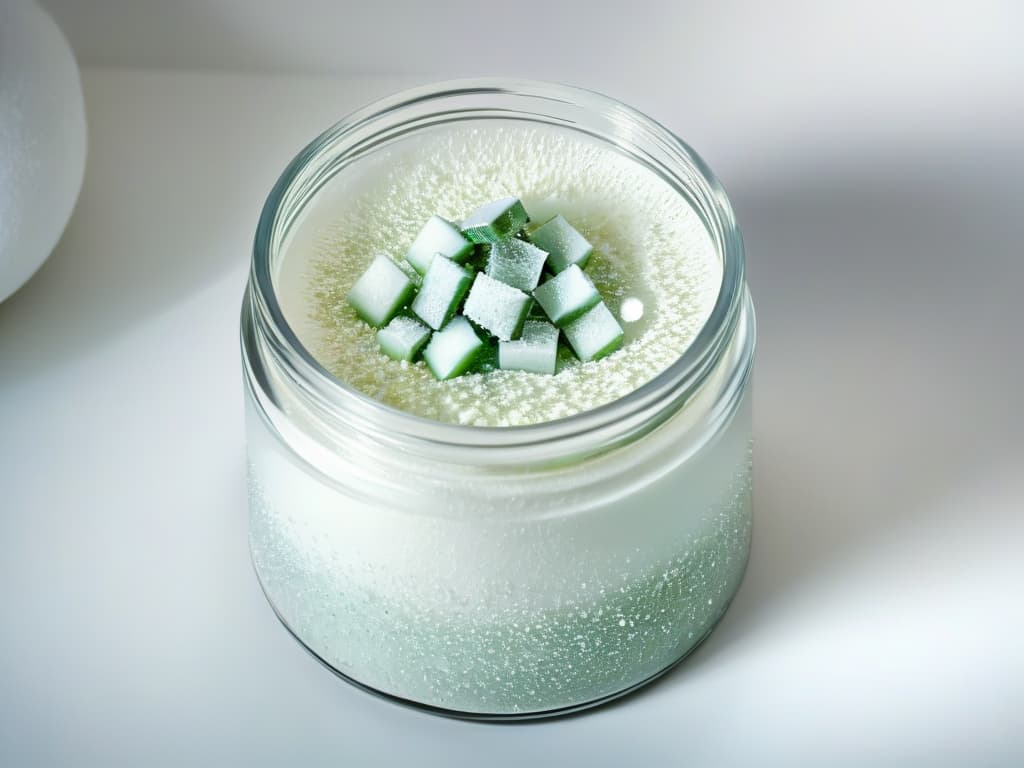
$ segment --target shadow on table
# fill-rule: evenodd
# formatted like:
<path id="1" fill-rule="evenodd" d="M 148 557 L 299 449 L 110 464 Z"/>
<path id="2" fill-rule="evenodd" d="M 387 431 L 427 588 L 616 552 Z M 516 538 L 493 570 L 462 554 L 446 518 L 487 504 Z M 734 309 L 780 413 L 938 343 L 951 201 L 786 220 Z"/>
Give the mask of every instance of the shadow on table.
<path id="1" fill-rule="evenodd" d="M 774 629 L 782 606 L 821 579 L 843 578 L 842 570 L 899 541 L 912 545 L 918 530 L 953 524 L 940 501 L 1020 448 L 1024 413 L 1009 406 L 1024 389 L 1024 365 L 1019 354 L 1021 321 L 1014 305 L 1024 278 L 1022 214 L 1007 203 L 1019 196 L 1011 179 L 964 157 L 940 161 L 890 164 L 883 179 L 869 168 L 801 175 L 760 184 L 740 184 L 730 191 L 747 241 L 750 282 L 758 314 L 759 347 L 755 379 L 755 519 L 753 553 L 743 586 L 719 627 L 692 657 L 652 687 L 684 685 L 692 676 L 710 673 Z M 999 521 L 978 519 L 979 510 L 965 510 L 979 527 Z"/>

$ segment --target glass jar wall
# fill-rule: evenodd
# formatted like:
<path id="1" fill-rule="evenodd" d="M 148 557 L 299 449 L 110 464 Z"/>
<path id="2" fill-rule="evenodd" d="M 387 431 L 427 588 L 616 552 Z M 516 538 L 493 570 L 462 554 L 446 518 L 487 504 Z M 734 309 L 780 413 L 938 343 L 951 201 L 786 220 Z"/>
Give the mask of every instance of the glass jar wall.
<path id="1" fill-rule="evenodd" d="M 332 669 L 361 686 L 420 705 L 473 717 L 526 717 L 571 711 L 624 693 L 665 671 L 695 647 L 721 617 L 740 582 L 749 552 L 751 523 L 751 412 L 749 388 L 754 346 L 753 312 L 744 279 L 742 244 L 726 196 L 700 159 L 668 131 L 642 115 L 597 94 L 549 84 L 487 81 L 442 84 L 399 95 L 348 117 L 298 155 L 270 195 L 259 225 L 241 323 L 247 406 L 252 555 L 257 574 L 276 613 L 297 638 Z M 421 419 L 377 403 L 333 378 L 302 344 L 281 309 L 275 282 L 292 228 L 324 185 L 405 136 L 448 124 L 511 119 L 557 125 L 609 143 L 667 180 L 700 213 L 722 261 L 722 284 L 710 316 L 695 340 L 670 367 L 624 398 L 569 418 L 523 427 L 467 427 Z"/>

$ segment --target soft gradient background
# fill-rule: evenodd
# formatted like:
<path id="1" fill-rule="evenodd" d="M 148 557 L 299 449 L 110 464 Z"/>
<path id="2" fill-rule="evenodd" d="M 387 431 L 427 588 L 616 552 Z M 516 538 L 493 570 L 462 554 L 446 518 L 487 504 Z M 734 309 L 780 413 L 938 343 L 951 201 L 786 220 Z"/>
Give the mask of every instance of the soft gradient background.
<path id="1" fill-rule="evenodd" d="M 1020 293 L 1024 272 L 1024 10 L 1014 2 L 554 2 L 470 3 L 190 0 L 44 0 L 81 58 L 90 131 L 89 163 L 79 206 L 52 260 L 0 310 L 0 766 L 353 765 L 1019 766 L 1024 763 L 1024 371 Z M 617 96 L 668 124 L 703 154 L 728 188 L 745 234 L 760 337 L 756 395 L 756 541 L 746 581 L 720 628 L 688 662 L 639 695 L 581 717 L 519 726 L 472 725 L 428 716 L 366 696 L 328 675 L 280 628 L 260 593 L 248 563 L 237 315 L 258 208 L 281 168 L 306 141 L 351 109 L 400 88 L 445 77 L 507 74 L 573 82 Z"/>

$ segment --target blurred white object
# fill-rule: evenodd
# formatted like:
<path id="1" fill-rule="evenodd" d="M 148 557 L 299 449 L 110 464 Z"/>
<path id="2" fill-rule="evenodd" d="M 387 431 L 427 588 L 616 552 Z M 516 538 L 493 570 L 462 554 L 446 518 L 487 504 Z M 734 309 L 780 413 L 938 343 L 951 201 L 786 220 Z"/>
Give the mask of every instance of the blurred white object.
<path id="1" fill-rule="evenodd" d="M 0 0 L 0 302 L 9 296 L 33 274 L 51 253 L 68 222 L 82 183 L 86 152 L 86 127 L 84 105 L 78 69 L 72 51 L 56 23 L 32 0 Z"/>

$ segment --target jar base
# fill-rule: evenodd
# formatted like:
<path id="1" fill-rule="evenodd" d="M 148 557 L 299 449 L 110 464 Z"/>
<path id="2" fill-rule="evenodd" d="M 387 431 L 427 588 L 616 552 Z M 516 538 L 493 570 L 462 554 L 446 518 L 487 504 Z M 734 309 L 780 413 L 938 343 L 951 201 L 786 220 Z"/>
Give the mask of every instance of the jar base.
<path id="1" fill-rule="evenodd" d="M 727 602 L 725 608 L 694 644 L 677 659 L 652 675 L 619 691 L 591 700 L 577 704 L 553 709 L 521 713 L 476 713 L 444 708 L 409 699 L 374 688 L 336 669 L 308 645 L 301 638 L 290 626 L 274 605 L 266 591 L 258 572 L 255 568 L 256 576 L 268 604 L 281 624 L 289 634 L 305 651 L 330 672 L 347 683 L 362 691 L 393 703 L 441 717 L 471 721 L 505 723 L 557 718 L 577 714 L 612 703 L 658 680 L 684 661 L 704 643 L 727 613 L 732 601 L 742 586 L 746 570 L 746 563 L 737 586 Z"/>

